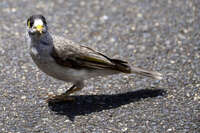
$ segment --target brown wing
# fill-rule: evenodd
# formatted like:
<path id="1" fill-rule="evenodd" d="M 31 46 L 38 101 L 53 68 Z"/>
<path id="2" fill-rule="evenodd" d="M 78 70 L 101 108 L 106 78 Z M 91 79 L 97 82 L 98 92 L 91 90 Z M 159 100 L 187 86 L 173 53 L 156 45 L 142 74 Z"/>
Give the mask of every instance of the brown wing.
<path id="1" fill-rule="evenodd" d="M 62 65 L 66 67 L 70 67 L 76 69 L 84 69 L 82 68 L 89 69 L 109 69 L 116 70 L 127 73 L 130 73 L 130 68 L 127 63 L 127 62 L 121 60 L 115 59 L 111 59 L 103 54 L 83 45 L 79 45 L 69 40 L 65 39 L 58 37 L 60 38 L 54 38 L 54 48 L 52 52 L 52 56 L 58 64 Z"/>

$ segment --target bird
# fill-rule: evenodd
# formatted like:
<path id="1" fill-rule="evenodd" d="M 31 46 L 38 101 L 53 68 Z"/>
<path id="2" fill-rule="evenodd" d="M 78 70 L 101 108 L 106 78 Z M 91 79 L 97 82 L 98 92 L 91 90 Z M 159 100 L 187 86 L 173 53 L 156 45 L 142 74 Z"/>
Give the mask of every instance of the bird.
<path id="1" fill-rule="evenodd" d="M 84 88 L 84 81 L 94 77 L 111 75 L 123 73 L 128 74 L 138 74 L 144 76 L 153 78 L 159 80 L 163 78 L 162 74 L 156 71 L 151 71 L 143 69 L 138 67 L 132 66 L 127 62 L 119 59 L 111 58 L 100 52 L 89 47 L 75 42 L 65 37 L 54 35 L 49 32 L 47 22 L 45 17 L 40 14 L 30 16 L 27 20 L 26 33 L 26 42 L 28 45 L 28 49 L 33 61 L 39 69 L 48 75 L 56 79 L 72 83 L 73 85 L 63 93 L 58 95 L 49 95 L 46 101 L 57 102 L 68 101 L 72 101 L 75 99 L 70 95 L 73 93 L 79 91 Z"/>

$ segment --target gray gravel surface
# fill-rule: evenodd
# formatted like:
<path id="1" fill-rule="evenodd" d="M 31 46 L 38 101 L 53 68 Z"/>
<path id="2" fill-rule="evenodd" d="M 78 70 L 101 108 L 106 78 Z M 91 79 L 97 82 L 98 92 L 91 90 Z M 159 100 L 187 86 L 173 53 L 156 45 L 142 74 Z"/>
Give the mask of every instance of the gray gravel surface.
<path id="1" fill-rule="evenodd" d="M 80 1 L 76 0 L 47 0 L 43 1 L 29 0 L 1 0 L 0 3 L 0 110 L 0 132 L 20 133 L 35 132 L 53 132 L 80 133 L 139 132 L 175 132 L 184 133 L 188 132 L 195 133 L 200 132 L 200 21 L 200 0 L 84 0 Z M 86 81 L 86 86 L 82 91 L 75 94 L 76 102 L 66 103 L 50 104 L 45 101 L 47 94 L 59 94 L 65 91 L 71 84 L 56 80 L 42 73 L 34 64 L 29 55 L 24 39 L 26 20 L 31 14 L 43 14 L 47 19 L 51 33 L 67 37 L 79 43 L 87 45 L 107 54 L 111 57 L 123 59 L 128 61 L 133 65 L 145 68 L 159 71 L 165 75 L 164 79 L 160 81 L 133 75 L 125 75 L 123 74 L 93 79 Z"/>

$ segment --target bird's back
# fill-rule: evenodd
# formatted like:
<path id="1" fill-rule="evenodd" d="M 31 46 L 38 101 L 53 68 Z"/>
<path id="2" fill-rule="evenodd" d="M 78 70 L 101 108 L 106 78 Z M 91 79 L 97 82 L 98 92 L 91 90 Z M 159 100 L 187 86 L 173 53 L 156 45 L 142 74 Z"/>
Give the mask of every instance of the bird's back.
<path id="1" fill-rule="evenodd" d="M 76 65 L 71 67 L 78 68 L 85 67 L 93 69 L 108 69 L 112 70 L 126 73 L 130 73 L 131 71 L 130 67 L 129 67 L 127 62 L 117 59 L 112 59 L 101 53 L 93 49 L 83 45 L 80 45 L 70 40 L 66 39 L 62 37 L 55 36 L 53 37 L 54 47 L 54 55 L 53 55 L 60 64 L 62 65 L 66 64 L 69 65 L 68 61 L 69 63 L 70 61 L 73 66 L 73 64 Z"/>

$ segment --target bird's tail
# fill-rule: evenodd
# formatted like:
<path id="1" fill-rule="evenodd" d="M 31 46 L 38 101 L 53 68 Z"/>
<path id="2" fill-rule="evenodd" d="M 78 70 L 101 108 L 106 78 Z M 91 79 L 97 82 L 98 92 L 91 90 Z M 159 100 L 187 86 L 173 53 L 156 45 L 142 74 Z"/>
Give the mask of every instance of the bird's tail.
<path id="1" fill-rule="evenodd" d="M 163 78 L 161 73 L 154 71 L 145 70 L 137 67 L 131 67 L 131 73 L 139 74 L 140 75 L 149 77 L 154 78 L 160 80 Z"/>
<path id="2" fill-rule="evenodd" d="M 161 73 L 155 71 L 151 71 L 136 67 L 133 67 L 129 66 L 127 62 L 121 60 L 115 59 L 111 59 L 107 57 L 105 58 L 107 58 L 115 65 L 111 67 L 121 72 L 128 73 L 133 73 L 148 77 L 149 77 L 160 80 L 163 78 Z"/>

